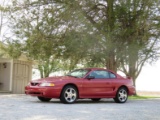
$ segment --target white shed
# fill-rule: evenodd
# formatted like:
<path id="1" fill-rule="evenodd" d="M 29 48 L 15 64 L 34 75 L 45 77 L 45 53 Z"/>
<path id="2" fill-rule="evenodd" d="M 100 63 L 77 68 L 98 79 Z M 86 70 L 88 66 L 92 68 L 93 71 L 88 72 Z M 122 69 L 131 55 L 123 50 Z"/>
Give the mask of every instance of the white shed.
<path id="1" fill-rule="evenodd" d="M 28 83 L 31 79 L 32 75 L 32 62 L 29 61 L 17 60 L 2 58 L 0 58 L 0 92 L 8 92 L 16 94 L 23 94 L 24 92 L 24 88 Z"/>

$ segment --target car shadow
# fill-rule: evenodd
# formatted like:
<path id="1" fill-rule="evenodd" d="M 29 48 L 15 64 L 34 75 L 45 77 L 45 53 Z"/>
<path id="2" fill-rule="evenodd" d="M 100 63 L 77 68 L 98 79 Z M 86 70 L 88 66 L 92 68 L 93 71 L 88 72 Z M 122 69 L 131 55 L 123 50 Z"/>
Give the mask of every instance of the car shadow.
<path id="1" fill-rule="evenodd" d="M 93 101 L 89 99 L 85 100 L 79 100 L 74 103 L 77 104 L 96 104 L 109 103 L 115 103 L 114 100 L 103 100 L 103 99 L 99 101 Z"/>
<path id="2" fill-rule="evenodd" d="M 98 104 L 111 103 L 115 103 L 113 99 L 103 99 L 97 102 L 93 101 L 90 99 L 81 99 L 77 100 L 74 104 Z M 31 101 L 35 103 L 40 103 L 53 104 L 53 103 L 60 104 L 64 104 L 58 99 L 53 99 L 49 102 L 43 102 L 38 100 L 36 101 Z"/>

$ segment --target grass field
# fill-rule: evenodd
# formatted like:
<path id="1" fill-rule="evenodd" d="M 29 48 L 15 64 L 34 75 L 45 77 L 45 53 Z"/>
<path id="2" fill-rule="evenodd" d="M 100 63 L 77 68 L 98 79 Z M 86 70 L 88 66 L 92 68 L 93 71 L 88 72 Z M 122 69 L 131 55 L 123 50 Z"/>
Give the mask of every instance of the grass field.
<path id="1" fill-rule="evenodd" d="M 129 99 L 149 99 L 160 98 L 160 92 L 156 92 L 144 91 L 137 91 L 137 95 L 131 96 L 129 96 Z"/>

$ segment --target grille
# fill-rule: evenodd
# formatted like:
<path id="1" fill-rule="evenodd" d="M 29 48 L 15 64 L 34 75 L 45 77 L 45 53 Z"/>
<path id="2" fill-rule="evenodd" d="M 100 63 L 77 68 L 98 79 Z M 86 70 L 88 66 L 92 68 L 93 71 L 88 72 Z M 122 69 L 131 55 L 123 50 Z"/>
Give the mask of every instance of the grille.
<path id="1" fill-rule="evenodd" d="M 29 92 L 29 94 L 37 95 L 41 95 L 41 93 L 39 92 Z"/>
<path id="2" fill-rule="evenodd" d="M 36 86 L 40 83 L 31 83 L 31 86 Z"/>

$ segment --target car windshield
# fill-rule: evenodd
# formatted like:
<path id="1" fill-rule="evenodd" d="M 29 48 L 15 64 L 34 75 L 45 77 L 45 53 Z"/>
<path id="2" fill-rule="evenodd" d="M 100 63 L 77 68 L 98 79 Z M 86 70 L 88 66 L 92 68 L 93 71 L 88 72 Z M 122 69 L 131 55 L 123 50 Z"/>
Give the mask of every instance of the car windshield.
<path id="1" fill-rule="evenodd" d="M 86 69 L 76 69 L 78 70 L 71 71 L 71 72 L 66 75 L 69 76 L 70 76 L 78 78 L 82 78 L 90 71 Z"/>

